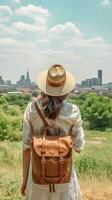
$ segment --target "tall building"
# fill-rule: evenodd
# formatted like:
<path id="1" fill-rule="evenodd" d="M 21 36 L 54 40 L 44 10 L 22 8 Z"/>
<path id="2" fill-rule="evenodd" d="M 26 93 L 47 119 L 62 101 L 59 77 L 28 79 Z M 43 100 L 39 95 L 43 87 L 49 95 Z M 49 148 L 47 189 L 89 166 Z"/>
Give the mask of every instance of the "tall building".
<path id="1" fill-rule="evenodd" d="M 11 83 L 12 85 L 11 80 L 6 80 L 6 85 L 11 85 Z"/>
<path id="2" fill-rule="evenodd" d="M 91 87 L 92 86 L 91 79 L 87 79 L 83 81 L 82 82 L 82 86 L 87 87 Z"/>
<path id="3" fill-rule="evenodd" d="M 90 80 L 90 78 L 83 81 L 82 82 L 82 86 L 85 87 L 99 86 L 103 85 L 102 84 L 102 70 L 98 70 L 98 77 L 96 78 L 91 78 Z"/>
<path id="4" fill-rule="evenodd" d="M 29 73 L 29 70 L 27 70 L 26 78 L 25 83 L 26 81 L 26 85 L 31 85 L 31 81 Z"/>
<path id="5" fill-rule="evenodd" d="M 102 70 L 98 70 L 98 73 L 99 85 L 102 85 Z"/>
<path id="6" fill-rule="evenodd" d="M 25 87 L 23 86 L 27 87 L 25 86 L 31 86 L 32 84 L 29 73 L 28 69 L 27 71 L 26 78 L 25 75 L 21 75 L 20 79 L 21 80 L 17 81 L 17 85 L 20 87 Z"/>
<path id="7" fill-rule="evenodd" d="M 26 79 L 30 79 L 29 70 L 27 70 L 27 72 Z"/>
<path id="8" fill-rule="evenodd" d="M 99 79 L 97 78 L 92 78 L 91 81 L 91 86 L 98 86 L 99 84 Z"/>
<path id="9" fill-rule="evenodd" d="M 0 85 L 5 85 L 5 82 L 2 78 L 2 76 L 0 76 Z"/>

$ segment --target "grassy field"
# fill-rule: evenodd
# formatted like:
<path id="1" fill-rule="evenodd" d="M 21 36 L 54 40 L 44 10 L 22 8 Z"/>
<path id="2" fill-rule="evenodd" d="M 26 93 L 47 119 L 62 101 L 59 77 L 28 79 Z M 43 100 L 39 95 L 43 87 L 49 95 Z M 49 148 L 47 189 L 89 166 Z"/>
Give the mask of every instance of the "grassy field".
<path id="1" fill-rule="evenodd" d="M 76 156 L 76 166 L 77 172 L 79 176 L 80 184 L 82 189 L 83 195 L 84 200 L 111 200 L 112 198 L 112 133 L 106 132 L 92 132 L 88 131 L 90 132 L 86 132 L 86 142 L 85 147 L 81 155 Z"/>
<path id="2" fill-rule="evenodd" d="M 83 194 L 84 200 L 112 200 L 112 133 L 108 132 L 87 132 L 86 130 L 85 136 L 86 142 L 85 147 L 82 153 L 78 155 L 78 154 L 74 153 L 74 163 L 79 179 L 81 187 Z M 19 142 L 13 142 L 3 141 L 5 142 L 0 142 L 0 200 L 22 200 L 22 198 L 19 193 L 20 189 L 21 177 L 21 150 L 22 152 L 21 143 Z"/>

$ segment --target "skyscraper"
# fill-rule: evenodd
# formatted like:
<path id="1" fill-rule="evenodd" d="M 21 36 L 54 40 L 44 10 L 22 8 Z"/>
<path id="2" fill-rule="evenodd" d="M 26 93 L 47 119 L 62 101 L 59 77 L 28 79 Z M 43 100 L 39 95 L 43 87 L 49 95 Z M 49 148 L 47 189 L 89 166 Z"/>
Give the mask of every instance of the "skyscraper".
<path id="1" fill-rule="evenodd" d="M 0 76 L 0 85 L 5 85 L 5 81 L 3 80 L 1 74 Z"/>
<path id="2" fill-rule="evenodd" d="M 98 73 L 99 85 L 102 85 L 102 70 L 98 70 Z"/>
<path id="3" fill-rule="evenodd" d="M 26 85 L 31 85 L 31 81 L 29 73 L 29 70 L 27 70 L 26 80 L 25 81 Z"/>
<path id="4" fill-rule="evenodd" d="M 27 68 L 27 74 L 26 79 L 29 80 L 30 78 L 29 74 L 29 70 Z"/>
<path id="5" fill-rule="evenodd" d="M 30 77 L 29 71 L 28 69 L 25 77 L 25 75 L 21 75 L 21 76 L 19 81 L 17 81 L 17 85 L 22 87 L 26 86 L 24 87 L 29 86 L 33 85 L 32 84 Z"/>

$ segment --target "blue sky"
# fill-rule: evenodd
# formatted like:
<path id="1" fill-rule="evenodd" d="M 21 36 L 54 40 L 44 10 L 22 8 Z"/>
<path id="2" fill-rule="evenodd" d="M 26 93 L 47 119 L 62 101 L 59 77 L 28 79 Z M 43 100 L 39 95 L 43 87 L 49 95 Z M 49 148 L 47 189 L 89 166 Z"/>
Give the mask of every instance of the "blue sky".
<path id="1" fill-rule="evenodd" d="M 77 82 L 89 77 L 96 77 L 98 68 L 103 69 L 103 81 L 106 82 L 112 81 L 112 17 L 112 0 L 42 0 L 0 0 L 0 73 L 4 79 L 10 79 L 14 81 L 19 80 L 20 75 L 26 73 L 27 68 L 29 68 L 32 80 L 36 80 L 36 77 L 39 72 L 52 64 L 59 63 L 63 65 L 75 75 Z"/>

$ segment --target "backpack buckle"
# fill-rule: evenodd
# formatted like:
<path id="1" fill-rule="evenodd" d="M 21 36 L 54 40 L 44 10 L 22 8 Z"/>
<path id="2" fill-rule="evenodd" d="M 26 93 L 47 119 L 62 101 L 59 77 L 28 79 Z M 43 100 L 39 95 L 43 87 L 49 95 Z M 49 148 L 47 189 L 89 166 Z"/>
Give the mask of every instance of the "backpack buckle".
<path id="1" fill-rule="evenodd" d="M 46 162 L 46 160 L 44 156 L 42 156 L 41 161 L 42 164 L 45 164 Z"/>
<path id="2" fill-rule="evenodd" d="M 63 157 L 61 155 L 59 161 L 62 165 L 63 163 Z"/>

